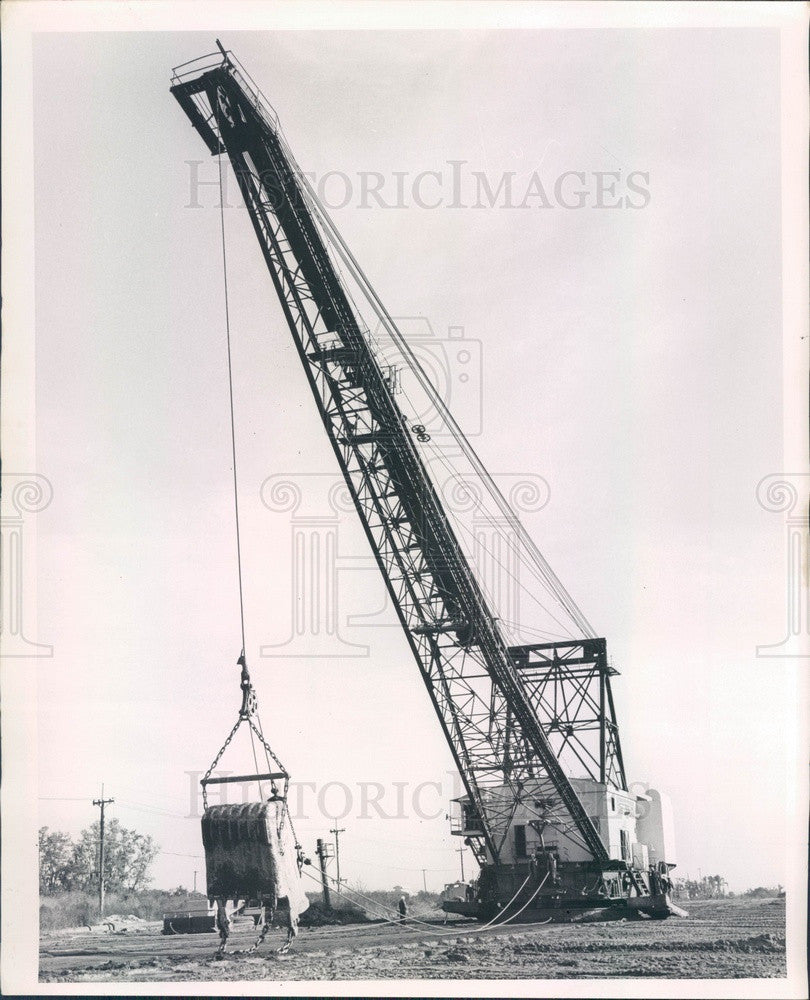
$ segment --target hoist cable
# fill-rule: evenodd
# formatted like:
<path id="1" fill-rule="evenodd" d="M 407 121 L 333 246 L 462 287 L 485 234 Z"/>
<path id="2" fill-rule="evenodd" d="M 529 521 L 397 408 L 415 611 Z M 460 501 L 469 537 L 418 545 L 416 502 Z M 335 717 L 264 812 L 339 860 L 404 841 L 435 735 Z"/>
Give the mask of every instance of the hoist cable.
<path id="1" fill-rule="evenodd" d="M 593 638 L 596 633 L 572 597 L 567 591 L 509 504 L 431 381 L 363 270 L 324 207 L 313 186 L 298 165 L 290 148 L 279 129 L 278 137 L 299 179 L 303 192 L 329 240 L 343 260 L 375 313 L 401 351 L 403 356 L 471 464 L 504 517 L 522 541 L 526 551 L 548 587 L 584 635 Z"/>
<path id="2" fill-rule="evenodd" d="M 236 452 L 234 392 L 227 269 L 226 239 L 224 215 L 224 191 L 222 157 L 224 153 L 224 147 L 217 158 L 220 207 L 220 224 L 221 236 L 228 372 L 230 421 L 233 470 L 233 482 L 240 620 L 242 647 L 240 660 L 247 673 L 243 578 L 239 510 L 237 462 Z M 264 737 L 262 724 L 254 694 L 253 707 L 246 717 L 254 765 L 258 776 L 259 770 L 256 740 L 260 742 L 263 748 L 268 771 L 272 771 L 271 760 L 285 775 L 281 826 L 287 819 L 292 830 L 292 823 L 286 803 L 289 779 L 286 769 L 272 750 Z M 218 102 L 212 108 L 221 144 L 221 130 Z M 224 746 L 229 743 L 238 728 L 245 719 L 241 715 Z M 261 781 L 257 781 L 261 802 L 265 799 Z M 223 747 L 208 773 L 207 778 L 224 751 Z M 271 782 L 272 792 L 276 793 L 275 783 Z"/>
<path id="3" fill-rule="evenodd" d="M 242 658 L 246 658 L 246 645 L 241 543 L 239 511 L 237 459 L 236 449 L 234 393 L 229 301 L 224 205 L 224 189 L 222 159 L 225 151 L 221 151 L 217 158 L 220 211 L 220 226 L 223 272 L 224 303 L 227 351 L 230 423 L 236 544 Z M 249 726 L 250 745 L 257 775 L 259 770 L 253 727 Z M 218 108 L 215 104 L 213 109 L 219 135 L 221 135 Z M 257 782 L 260 800 L 265 801 L 261 782 Z M 262 738 L 268 763 L 268 771 L 270 769 L 266 746 Z"/>
<path id="4" fill-rule="evenodd" d="M 459 517 L 455 516 L 450 508 L 446 508 L 446 512 L 457 528 L 467 533 L 471 538 L 474 544 L 478 545 L 514 582 L 536 604 L 558 625 L 567 638 L 575 638 L 547 606 L 541 602 L 537 595 L 527 588 L 497 557 L 464 523 Z M 458 471 L 437 446 L 431 441 L 427 446 L 433 453 L 436 461 L 448 471 L 450 475 L 460 481 Z M 499 526 L 491 514 L 483 504 L 479 504 L 477 509 L 481 511 L 484 519 L 497 531 Z M 520 548 L 516 546 L 514 551 L 520 560 Z M 550 591 L 552 598 L 557 596 Z M 532 570 L 532 566 L 528 566 L 528 570 Z M 521 565 L 527 565 L 522 560 Z M 406 397 L 413 405 L 406 393 Z"/>
<path id="5" fill-rule="evenodd" d="M 502 493 L 433 384 L 328 213 L 309 179 L 301 169 L 278 121 L 274 111 L 270 117 L 264 116 L 265 124 L 274 132 L 299 183 L 301 192 L 313 215 L 319 221 L 323 233 L 349 270 L 357 285 L 374 312 L 400 350 L 407 365 L 411 369 L 507 522 L 523 543 L 524 549 L 540 579 L 555 597 L 584 636 L 595 637 L 596 633 L 579 607 L 562 583 Z M 257 107 L 264 111 L 260 98 L 270 104 L 254 83 Z M 351 294 L 344 283 L 344 290 L 351 301 Z M 244 68 L 240 67 L 244 75 L 250 79 Z"/>
<path id="6" fill-rule="evenodd" d="M 220 203 L 221 243 L 222 249 L 225 318 L 227 349 L 230 419 L 232 456 L 234 504 L 236 539 L 238 587 L 239 593 L 242 655 L 245 656 L 245 623 L 242 572 L 241 545 L 238 494 L 233 380 L 228 287 L 223 188 L 222 152 L 217 156 Z"/>
<path id="7" fill-rule="evenodd" d="M 465 936 L 482 933 L 492 928 L 499 927 L 512 922 L 533 902 L 549 877 L 548 872 L 519 910 L 509 914 L 508 909 L 516 900 L 532 877 L 530 872 L 508 902 L 486 923 L 465 932 Z M 389 905 L 373 899 L 345 884 L 340 891 L 359 897 L 383 911 L 387 910 L 397 916 L 389 918 L 382 912 L 382 919 L 397 926 L 410 925 L 419 925 L 433 931 L 437 938 L 456 937 L 460 934 L 458 929 L 447 931 L 436 931 L 436 925 L 414 917 L 403 917 Z M 337 880 L 323 871 L 322 877 L 338 886 Z M 315 882 L 322 881 L 308 871 L 301 871 Z M 363 904 L 354 904 L 368 910 Z M 541 923 L 548 921 L 537 921 Z"/>

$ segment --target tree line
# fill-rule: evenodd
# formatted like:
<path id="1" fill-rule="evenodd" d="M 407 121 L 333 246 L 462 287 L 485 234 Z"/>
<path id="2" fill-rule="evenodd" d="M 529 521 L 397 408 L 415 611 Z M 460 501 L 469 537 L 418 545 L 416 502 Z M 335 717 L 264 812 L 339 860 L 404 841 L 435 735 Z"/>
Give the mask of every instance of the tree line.
<path id="1" fill-rule="evenodd" d="M 74 890 L 91 890 L 97 888 L 99 879 L 100 823 L 96 821 L 75 839 L 66 833 L 43 827 L 39 829 L 39 883 L 41 895 L 49 895 Z M 104 883 L 109 892 L 145 889 L 151 882 L 150 869 L 160 849 L 152 837 L 123 827 L 118 820 L 113 818 L 105 823 L 105 836 Z"/>
<path id="2" fill-rule="evenodd" d="M 724 898 L 728 895 L 734 895 L 728 893 L 728 884 L 725 878 L 719 875 L 708 875 L 698 879 L 678 878 L 674 879 L 674 890 L 673 894 L 676 898 L 691 899 L 701 899 Z"/>

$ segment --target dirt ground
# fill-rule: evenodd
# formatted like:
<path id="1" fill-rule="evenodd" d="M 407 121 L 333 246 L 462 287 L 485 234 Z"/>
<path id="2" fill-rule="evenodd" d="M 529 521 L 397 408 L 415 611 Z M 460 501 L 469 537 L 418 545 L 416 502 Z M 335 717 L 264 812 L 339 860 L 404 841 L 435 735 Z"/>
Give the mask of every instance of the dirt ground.
<path id="1" fill-rule="evenodd" d="M 289 955 L 274 954 L 284 938 L 282 930 L 273 930 L 259 952 L 247 953 L 254 937 L 251 921 L 235 924 L 230 951 L 223 959 L 213 958 L 218 938 L 213 934 L 162 936 L 160 924 L 139 922 L 112 932 L 64 931 L 43 935 L 40 945 L 40 980 L 44 982 L 148 982 L 262 980 L 485 979 L 649 978 L 765 978 L 786 976 L 784 900 L 728 900 L 688 902 L 689 918 L 580 924 L 510 925 L 478 932 L 476 922 L 460 921 L 444 924 L 440 915 L 431 926 L 403 927 L 387 923 L 302 929 Z"/>

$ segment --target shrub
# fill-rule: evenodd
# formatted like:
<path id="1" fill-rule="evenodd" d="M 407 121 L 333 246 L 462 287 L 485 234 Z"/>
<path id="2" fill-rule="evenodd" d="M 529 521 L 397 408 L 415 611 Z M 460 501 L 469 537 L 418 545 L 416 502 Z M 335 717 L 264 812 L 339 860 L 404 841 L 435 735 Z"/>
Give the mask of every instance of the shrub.
<path id="1" fill-rule="evenodd" d="M 160 890 L 127 891 L 107 893 L 105 901 L 105 914 L 115 916 L 135 916 L 145 920 L 160 920 L 164 912 L 184 908 L 190 903 L 198 905 L 206 898 L 199 893 L 180 896 L 176 893 Z M 82 927 L 99 923 L 98 899 L 95 893 L 82 890 L 76 890 L 41 896 L 40 915 L 40 928 L 43 932 L 66 928 Z"/>

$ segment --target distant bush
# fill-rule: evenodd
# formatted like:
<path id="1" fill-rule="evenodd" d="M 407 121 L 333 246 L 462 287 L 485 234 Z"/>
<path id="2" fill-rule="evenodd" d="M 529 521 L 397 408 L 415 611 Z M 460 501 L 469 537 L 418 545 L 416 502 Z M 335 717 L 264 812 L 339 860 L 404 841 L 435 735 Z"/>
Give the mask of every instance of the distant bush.
<path id="1" fill-rule="evenodd" d="M 332 914 L 326 914 L 320 892 L 306 892 L 311 909 L 301 922 L 304 927 L 328 923 L 360 923 L 372 920 L 395 919 L 402 890 L 370 890 L 361 885 L 346 887 L 342 893 L 331 892 Z M 105 913 L 109 916 L 133 916 L 146 920 L 160 920 L 165 912 L 198 907 L 206 901 L 203 893 L 190 893 L 181 886 L 172 891 L 149 889 L 107 892 L 105 900 Z M 40 929 L 44 932 L 99 924 L 98 898 L 96 891 L 77 890 L 49 892 L 40 896 Z M 413 895 L 407 893 L 408 917 L 435 916 L 442 902 L 438 894 L 421 891 Z"/>
<path id="2" fill-rule="evenodd" d="M 724 898 L 728 895 L 726 879 L 719 875 L 703 876 L 698 880 L 677 877 L 674 881 L 673 894 L 675 898 L 694 900 Z"/>
<path id="3" fill-rule="evenodd" d="M 363 896 L 353 895 L 351 891 L 354 887 L 349 886 L 349 896 L 355 904 L 365 909 L 369 916 L 380 918 L 392 918 L 397 914 L 400 897 L 404 894 L 406 898 L 408 917 L 435 915 L 435 911 L 441 908 L 441 899 L 439 894 L 421 891 L 415 894 L 404 892 L 398 887 L 392 890 L 370 890 L 360 886 L 356 887 Z"/>
<path id="4" fill-rule="evenodd" d="M 159 920 L 166 911 L 186 908 L 191 903 L 201 904 L 206 898 L 201 894 L 188 894 L 183 890 L 168 891 L 151 889 L 108 893 L 105 900 L 105 913 L 109 915 L 135 916 L 145 920 Z M 40 896 L 40 930 L 46 931 L 97 924 L 99 920 L 98 899 L 95 893 L 82 890 L 76 890 Z"/>
<path id="5" fill-rule="evenodd" d="M 337 910 L 347 908 L 358 910 L 365 913 L 371 920 L 397 919 L 399 898 L 405 894 L 408 908 L 408 916 L 415 917 L 435 916 L 437 910 L 441 909 L 441 897 L 435 893 L 421 891 L 412 895 L 398 886 L 391 890 L 377 890 L 367 889 L 361 881 L 346 886 L 341 894 L 333 890 L 330 895 L 333 909 Z M 310 901 L 319 911 L 322 905 L 322 894 L 317 892 L 306 892 Z"/>
<path id="6" fill-rule="evenodd" d="M 785 894 L 781 885 L 774 887 L 759 887 L 748 889 L 741 895 L 746 898 L 782 898 Z"/>
<path id="7" fill-rule="evenodd" d="M 40 931 L 46 931 L 70 927 L 77 927 L 86 926 L 94 922 L 98 915 L 98 905 L 97 900 L 93 900 L 88 893 L 81 891 L 74 891 L 41 897 L 40 910 Z"/>

